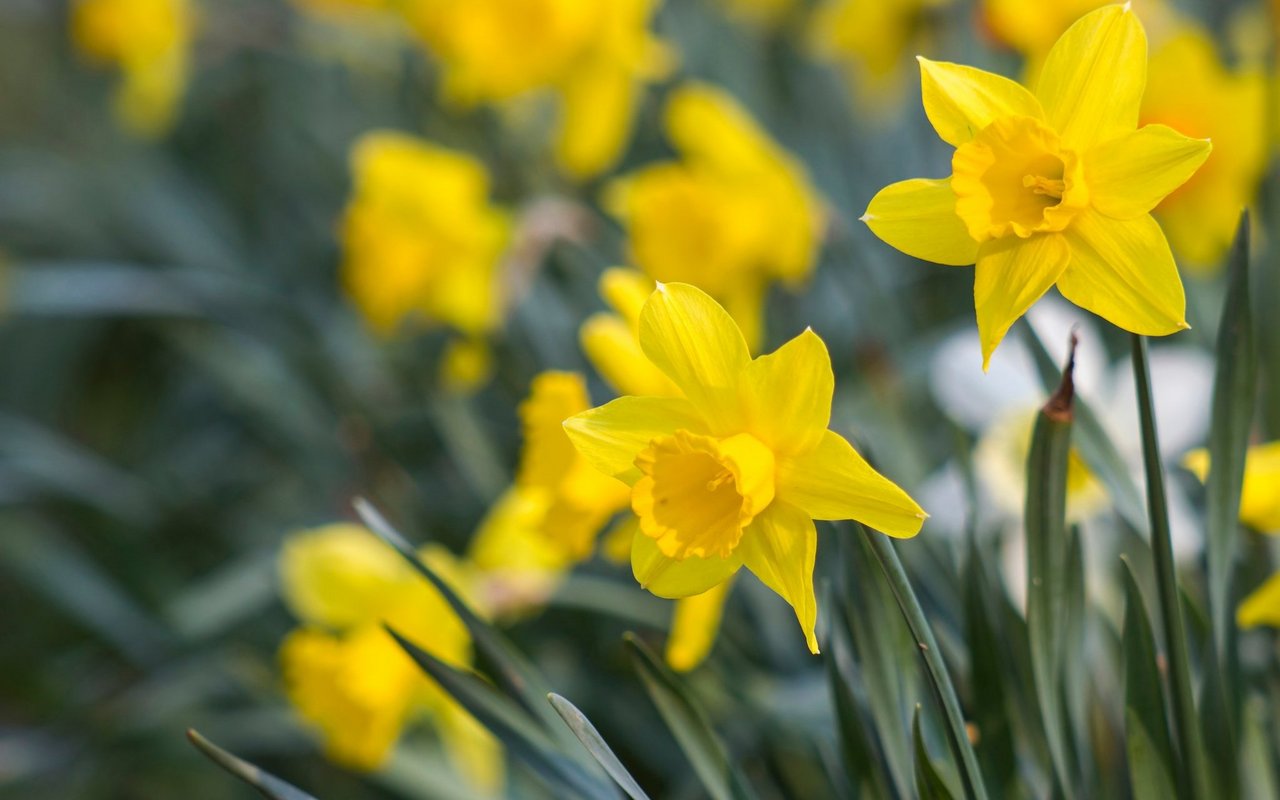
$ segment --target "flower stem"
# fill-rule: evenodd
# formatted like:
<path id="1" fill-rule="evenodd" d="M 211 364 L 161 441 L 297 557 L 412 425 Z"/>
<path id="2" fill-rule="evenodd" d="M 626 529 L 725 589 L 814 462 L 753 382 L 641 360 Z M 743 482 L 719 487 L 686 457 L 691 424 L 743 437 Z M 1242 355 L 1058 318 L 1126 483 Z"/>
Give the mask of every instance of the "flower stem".
<path id="1" fill-rule="evenodd" d="M 897 553 L 887 536 L 863 528 L 863 533 L 871 545 L 921 653 L 933 690 L 946 718 L 948 740 L 956 760 L 966 797 L 972 800 L 986 800 L 987 795 L 976 756 L 969 738 L 963 715 L 955 689 L 935 638 Z"/>
<path id="2" fill-rule="evenodd" d="M 1159 607 L 1163 622 L 1176 742 L 1180 753 L 1179 763 L 1186 772 L 1184 785 L 1190 786 L 1191 797 L 1207 800 L 1210 796 L 1207 765 L 1200 737 L 1199 722 L 1193 697 L 1191 672 L 1185 628 L 1183 623 L 1173 555 L 1163 470 L 1158 442 L 1146 340 L 1142 335 L 1132 334 L 1132 354 L 1139 412 L 1151 529 L 1151 537 L 1159 599 Z"/>

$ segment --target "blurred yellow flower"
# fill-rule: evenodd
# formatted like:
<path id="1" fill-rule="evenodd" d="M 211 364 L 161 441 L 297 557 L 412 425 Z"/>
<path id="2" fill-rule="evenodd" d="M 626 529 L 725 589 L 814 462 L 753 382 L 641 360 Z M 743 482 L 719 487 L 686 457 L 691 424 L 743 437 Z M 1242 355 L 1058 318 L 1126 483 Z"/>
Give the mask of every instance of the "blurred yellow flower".
<path id="1" fill-rule="evenodd" d="M 863 102 L 873 105 L 888 103 L 903 95 L 900 84 L 905 72 L 903 62 L 909 51 L 920 46 L 928 12 L 950 4 L 951 0 L 826 0 L 815 11 L 809 24 L 809 39 L 817 55 L 841 66 Z"/>
<path id="2" fill-rule="evenodd" d="M 1140 22 L 1127 7 L 1109 6 L 1084 16 L 1064 34 L 1047 56 L 1035 95 L 1011 80 L 973 68 L 920 58 L 925 112 L 941 138 L 956 147 L 949 179 L 913 179 L 888 186 L 873 198 L 863 219 L 883 241 L 914 257 L 949 265 L 975 264 L 975 307 L 985 366 L 1010 326 L 1054 284 L 1067 299 L 1126 330 L 1143 335 L 1165 335 L 1186 328 L 1184 290 L 1165 236 L 1149 211 L 1188 179 L 1209 155 L 1210 143 L 1186 137 L 1165 125 L 1136 126 L 1146 73 L 1146 38 Z"/>
<path id="3" fill-rule="evenodd" d="M 982 23 L 987 31 L 1000 42 L 1021 53 L 1033 62 L 1038 62 L 1052 47 L 1065 30 L 1085 14 L 1107 5 L 1110 0 L 993 0 L 982 0 L 980 11 Z"/>
<path id="4" fill-rule="evenodd" d="M 673 93 L 666 107 L 664 121 L 667 134 L 683 159 L 647 166 L 608 185 L 603 203 L 627 227 L 631 260 L 655 280 L 689 282 L 702 288 L 722 303 L 741 327 L 751 348 L 758 347 L 763 337 L 763 300 L 768 285 L 777 279 L 794 286 L 807 278 L 813 268 L 823 231 L 822 205 L 801 164 L 775 143 L 729 95 L 711 86 L 691 83 Z"/>
<path id="5" fill-rule="evenodd" d="M 988 482 L 993 502 L 1011 517 L 1019 519 L 1024 512 L 1027 487 L 1027 460 L 1030 452 L 1034 425 L 1040 409 L 1031 408 L 1012 413 L 995 420 L 977 442 L 973 455 L 975 465 Z M 1076 448 L 1071 447 L 1068 457 L 1067 488 L 1067 520 L 1073 524 L 1088 519 L 1108 507 L 1108 496 L 1105 489 L 1080 456 Z"/>
<path id="6" fill-rule="evenodd" d="M 165 132 L 172 124 L 187 81 L 189 53 L 196 15 L 187 0 L 73 0 L 70 19 L 71 37 L 78 50 L 90 60 L 119 69 L 122 79 L 115 96 L 116 112 L 126 126 L 140 135 L 154 136 Z"/>
<path id="7" fill-rule="evenodd" d="M 631 507 L 639 518 L 639 532 L 633 539 L 632 567 L 640 584 L 661 597 L 680 598 L 703 594 L 746 567 L 793 606 L 811 652 L 818 652 L 814 632 L 816 605 L 812 579 L 817 540 L 813 519 L 856 519 L 893 536 L 913 536 L 927 515 L 901 489 L 873 470 L 843 438 L 828 429 L 834 384 L 829 355 L 817 335 L 807 330 L 770 355 L 752 359 L 741 332 L 726 311 L 704 292 L 688 284 L 660 284 L 640 313 L 640 342 L 644 353 L 682 392 L 678 397 L 627 396 L 569 418 L 563 425 L 576 448 L 594 467 L 631 485 Z"/>
<path id="8" fill-rule="evenodd" d="M 1247 451 L 1239 517 L 1241 521 L 1255 530 L 1266 533 L 1280 532 L 1280 441 L 1252 447 Z M 1187 454 L 1183 462 L 1184 466 L 1191 471 L 1203 482 L 1207 477 L 1210 464 L 1208 450 L 1200 449 Z"/>
<path id="9" fill-rule="evenodd" d="M 463 105 L 507 101 L 530 92 L 546 90 L 554 91 L 561 105 L 556 155 L 561 168 L 572 177 L 587 178 L 603 172 L 619 158 L 628 140 L 641 85 L 667 74 L 673 58 L 665 46 L 647 31 L 657 0 L 409 0 L 400 6 L 406 19 L 444 69 L 443 89 L 447 97 Z"/>
<path id="10" fill-rule="evenodd" d="M 361 526 L 339 523 L 295 534 L 286 541 L 279 561 L 283 598 L 303 624 L 287 636 L 279 651 L 286 690 L 294 707 L 321 735 L 327 755 L 336 762 L 358 770 L 375 770 L 383 764 L 403 729 L 413 718 L 425 714 L 433 718 L 453 762 L 478 790 L 489 793 L 502 781 L 501 753 L 497 742 L 417 666 L 382 628 L 384 623 L 445 663 L 465 669 L 471 661 L 471 642 L 467 630 L 435 588 L 413 572 L 394 551 Z M 459 568 L 446 551 L 428 545 L 418 555 L 436 571 L 463 591 Z"/>
<path id="11" fill-rule="evenodd" d="M 669 666 L 676 671 L 683 672 L 691 670 L 700 664 L 710 652 L 719 630 L 724 607 L 735 579 L 731 577 L 704 592 L 677 600 L 675 606 L 664 656 Z"/>
<path id="12" fill-rule="evenodd" d="M 346 289 L 370 326 L 381 335 L 391 335 L 405 320 L 450 326 L 468 337 L 478 337 L 500 325 L 504 299 L 498 270 L 512 227 L 507 214 L 489 203 L 489 179 L 483 164 L 468 155 L 444 149 L 406 134 L 378 130 L 364 135 L 354 144 L 351 159 L 353 189 L 340 227 L 344 256 L 342 268 Z"/>
<path id="13" fill-rule="evenodd" d="M 653 279 L 634 270 L 623 268 L 612 268 L 604 271 L 599 283 L 600 292 L 613 312 L 600 312 L 589 317 L 580 328 L 580 341 L 583 351 L 599 375 L 619 394 L 632 395 L 675 396 L 679 394 L 679 388 L 643 354 L 639 340 L 640 311 L 655 285 Z"/>

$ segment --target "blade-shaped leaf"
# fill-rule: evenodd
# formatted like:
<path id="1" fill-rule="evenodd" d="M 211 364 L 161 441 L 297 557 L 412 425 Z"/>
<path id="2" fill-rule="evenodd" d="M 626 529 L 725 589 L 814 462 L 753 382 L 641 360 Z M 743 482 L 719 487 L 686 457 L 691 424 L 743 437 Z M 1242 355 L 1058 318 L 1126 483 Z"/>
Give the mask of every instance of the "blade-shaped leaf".
<path id="1" fill-rule="evenodd" d="M 701 708 L 681 681 L 634 634 L 627 634 L 624 638 L 635 666 L 647 691 L 709 794 L 716 800 L 742 800 L 755 797 L 755 793 L 730 762 L 727 752 Z"/>
<path id="2" fill-rule="evenodd" d="M 588 718 L 573 704 L 561 695 L 552 693 L 547 697 L 552 706 L 587 750 L 632 800 L 649 800 L 647 795 L 628 771 Z"/>
<path id="3" fill-rule="evenodd" d="M 917 706 L 913 717 L 912 728 L 912 736 L 914 744 L 915 777 L 916 799 L 921 800 L 954 800 L 955 796 L 930 759 L 922 736 L 920 724 L 920 707 Z"/>
<path id="4" fill-rule="evenodd" d="M 293 786 L 271 774 L 217 746 L 193 729 L 188 729 L 186 735 L 189 741 L 208 758 L 231 774 L 253 787 L 263 796 L 272 800 L 317 800 L 313 796 Z"/>
<path id="5" fill-rule="evenodd" d="M 1147 608 L 1136 580 L 1126 558 L 1123 571 L 1126 602 L 1123 627 L 1125 727 L 1131 786 L 1135 800 L 1163 800 L 1177 796 L 1173 750 L 1170 738 L 1162 679 L 1158 666 L 1155 640 Z"/>
<path id="6" fill-rule="evenodd" d="M 1013 714 L 1013 699 L 1009 696 L 1016 690 L 1012 654 L 1007 652 L 1008 642 L 1003 635 L 1000 616 L 1001 590 L 990 578 L 981 551 L 971 538 L 965 574 L 965 602 L 966 638 L 968 646 L 974 719 L 982 744 L 979 755 L 984 775 L 996 791 L 1011 786 L 1016 779 L 1017 755 L 1014 747 Z"/>

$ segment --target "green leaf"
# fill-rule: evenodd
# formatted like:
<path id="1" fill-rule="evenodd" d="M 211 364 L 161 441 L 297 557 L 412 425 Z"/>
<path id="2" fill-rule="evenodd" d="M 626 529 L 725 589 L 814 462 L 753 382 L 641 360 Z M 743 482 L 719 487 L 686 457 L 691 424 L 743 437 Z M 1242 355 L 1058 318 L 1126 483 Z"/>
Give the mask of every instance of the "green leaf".
<path id="1" fill-rule="evenodd" d="M 1068 471 L 1073 416 L 1075 339 L 1073 334 L 1067 365 L 1062 369 L 1060 386 L 1037 416 L 1027 463 L 1027 492 L 1025 509 L 1027 588 L 1027 621 L 1035 690 L 1059 792 L 1067 798 L 1074 798 L 1077 778 L 1068 750 L 1069 737 L 1062 711 L 1062 665 L 1065 647 L 1064 623 L 1067 613 L 1068 540 L 1065 521 Z"/>
<path id="2" fill-rule="evenodd" d="M 624 636 L 632 660 L 647 691 L 702 783 L 714 800 L 742 800 L 755 797 L 755 793 L 732 765 L 725 748 L 702 710 L 686 687 L 635 635 L 630 633 Z"/>
<path id="3" fill-rule="evenodd" d="M 561 695 L 551 693 L 548 697 L 549 702 L 574 734 L 592 756 L 605 770 L 608 775 L 634 800 L 649 800 L 647 795 L 628 771 L 588 718 L 573 704 Z"/>
<path id="4" fill-rule="evenodd" d="M 189 741 L 208 758 L 231 774 L 253 787 L 263 796 L 272 800 L 317 800 L 313 796 L 293 786 L 273 775 L 217 746 L 193 729 L 188 729 L 186 735 Z"/>
<path id="5" fill-rule="evenodd" d="M 916 794 L 917 800 L 954 800 L 954 795 L 930 759 L 922 736 L 920 724 L 920 707 L 917 706 L 913 717 L 912 728 L 912 736 L 914 744 L 915 766 L 914 770 Z"/>
<path id="6" fill-rule="evenodd" d="M 389 628 L 389 632 L 410 657 L 455 700 L 501 741 L 508 751 L 525 763 L 554 790 L 588 798 L 618 796 L 613 786 L 583 769 L 578 763 L 559 752 L 550 736 L 521 706 L 478 677 L 450 666 Z"/>
<path id="7" fill-rule="evenodd" d="M 1177 796 L 1175 763 L 1165 707 L 1162 677 L 1159 670 L 1154 636 L 1148 611 L 1138 584 L 1127 559 L 1123 559 L 1124 588 L 1126 601 L 1123 628 L 1123 642 L 1125 729 L 1131 788 L 1135 800 L 1164 800 Z"/>
<path id="8" fill-rule="evenodd" d="M 1017 755 L 1014 745 L 1015 699 L 1011 696 L 1016 692 L 1017 668 L 1010 644 L 1002 629 L 999 611 L 1003 589 L 990 578 L 977 544 L 971 538 L 965 572 L 965 616 L 974 722 L 980 736 L 980 760 L 986 780 L 997 789 L 1011 786 L 1016 779 Z"/>

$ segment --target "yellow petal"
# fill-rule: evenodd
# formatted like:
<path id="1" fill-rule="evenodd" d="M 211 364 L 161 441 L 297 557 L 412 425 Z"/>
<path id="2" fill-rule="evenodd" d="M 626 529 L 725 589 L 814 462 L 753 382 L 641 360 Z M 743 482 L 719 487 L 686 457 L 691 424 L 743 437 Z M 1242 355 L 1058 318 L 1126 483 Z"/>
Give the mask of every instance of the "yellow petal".
<path id="1" fill-rule="evenodd" d="M 679 396 L 679 390 L 644 354 L 634 331 L 619 315 L 601 312 L 593 315 L 584 322 L 579 333 L 580 346 L 598 374 L 619 394 L 646 396 Z"/>
<path id="2" fill-rule="evenodd" d="M 641 310 L 640 341 L 646 356 L 676 384 L 704 417 L 713 432 L 718 433 L 738 427 L 742 417 L 739 399 L 739 385 L 750 358 L 746 343 L 739 329 L 727 312 L 706 293 L 688 283 L 660 284 Z"/>
<path id="3" fill-rule="evenodd" d="M 751 401 L 751 432 L 780 455 L 808 451 L 819 444 L 829 426 L 834 382 L 830 358 L 824 343 L 811 329 L 807 329 L 772 353 L 757 358 L 746 368 Z"/>
<path id="4" fill-rule="evenodd" d="M 456 769 L 478 793 L 482 797 L 493 797 L 499 795 L 504 782 L 504 768 L 502 747 L 494 736 L 462 707 L 455 702 L 448 702 L 435 715 L 442 740 L 450 760 Z"/>
<path id="5" fill-rule="evenodd" d="M 1136 129 L 1141 99 L 1146 82 L 1147 56 L 1146 35 L 1135 14 L 1126 5 L 1110 5 L 1087 14 L 1070 27 L 1055 44 L 1045 61 L 1036 92 L 1051 126 L 1057 130 L 1064 145 L 1079 152 Z"/>
<path id="6" fill-rule="evenodd" d="M 1129 219 L 1149 212 L 1166 196 L 1189 179 L 1209 156 L 1211 149 L 1210 141 L 1189 138 L 1164 125 L 1149 125 L 1104 143 L 1093 150 L 1085 161 L 1086 179 L 1093 205 L 1103 214 L 1120 219 Z"/>
<path id="7" fill-rule="evenodd" d="M 622 397 L 602 406 L 578 414 L 564 421 L 564 430 L 579 453 L 596 469 L 631 484 L 641 475 L 634 464 L 636 456 L 655 438 L 672 434 L 679 429 L 701 432 L 705 426 L 693 406 L 684 398 Z"/>
<path id="8" fill-rule="evenodd" d="M 983 355 L 983 370 L 987 368 L 992 354 L 1013 323 L 1019 318 L 1052 286 L 1069 264 L 1070 250 L 1062 236 L 1053 232 L 1022 239 L 1015 236 L 992 240 L 983 245 L 976 265 L 974 294 L 976 315 Z"/>
<path id="9" fill-rule="evenodd" d="M 953 146 L 958 146 L 970 140 L 996 118 L 1010 116 L 1028 116 L 1040 119 L 1044 117 L 1040 103 L 1033 94 L 1015 81 L 980 69 L 918 57 L 921 69 L 922 95 L 925 112 L 940 137 Z"/>
<path id="10" fill-rule="evenodd" d="M 912 179 L 888 185 L 874 196 L 861 220 L 883 241 L 908 255 L 931 262 L 956 266 L 974 264 L 979 244 L 972 238 L 955 210 L 956 198 L 948 179 Z"/>
<path id="11" fill-rule="evenodd" d="M 573 445 L 565 435 L 563 423 L 569 417 L 589 409 L 591 405 L 584 379 L 578 373 L 559 371 L 545 371 L 534 377 L 527 397 L 518 407 L 524 441 L 516 481 L 521 486 L 556 486 L 577 460 L 578 456 Z"/>
<path id="12" fill-rule="evenodd" d="M 725 603 L 734 582 L 730 578 L 701 594 L 681 599 L 676 602 L 665 653 L 666 662 L 674 671 L 685 672 L 691 670 L 703 662 L 713 646 L 719 630 Z"/>
<path id="13" fill-rule="evenodd" d="M 812 519 L 805 511 L 782 502 L 775 502 L 755 520 L 745 533 L 740 547 L 745 565 L 765 584 L 792 605 L 811 653 L 819 653 L 815 632 L 817 608 L 813 579 L 817 545 L 817 534 Z"/>
<path id="14" fill-rule="evenodd" d="M 829 430 L 816 450 L 779 462 L 777 499 L 798 507 L 815 519 L 831 520 L 852 519 L 892 536 L 909 537 L 917 534 L 927 515 L 901 488 L 874 470 L 844 438 Z"/>
<path id="15" fill-rule="evenodd" d="M 757 125 L 745 109 L 727 92 L 709 84 L 691 82 L 673 92 L 664 110 L 664 126 L 670 139 L 685 158 L 701 161 L 730 173 L 740 172 L 771 161 L 776 156 L 776 148 L 770 139 Z"/>
<path id="16" fill-rule="evenodd" d="M 1280 441 L 1250 448 L 1246 458 L 1244 483 L 1241 500 L 1240 519 L 1251 527 L 1262 532 L 1280 532 Z"/>
<path id="17" fill-rule="evenodd" d="M 1259 588 L 1246 597 L 1237 609 L 1237 625 L 1247 628 L 1264 625 L 1280 627 L 1280 572 L 1273 575 Z"/>
<path id="18" fill-rule="evenodd" d="M 605 301 L 632 329 L 638 336 L 640 314 L 645 303 L 656 287 L 655 281 L 645 274 L 633 269 L 622 267 L 613 267 L 604 271 L 599 279 L 598 288 L 600 295 Z"/>
<path id="19" fill-rule="evenodd" d="M 575 69 L 562 87 L 561 95 L 563 104 L 559 135 L 556 145 L 556 155 L 559 165 L 570 177 L 581 180 L 601 174 L 618 159 L 628 139 L 638 88 L 631 74 L 620 65 L 600 59 Z"/>
<path id="20" fill-rule="evenodd" d="M 742 556 L 737 551 L 727 558 L 711 557 L 691 557 L 681 560 L 670 558 L 660 551 L 655 540 L 642 534 L 637 534 L 632 541 L 631 559 L 633 574 L 642 587 L 657 596 L 669 599 L 679 599 L 701 594 L 729 579 L 742 565 Z"/>
<path id="21" fill-rule="evenodd" d="M 1124 330 L 1145 335 L 1166 335 L 1189 327 L 1185 321 L 1185 295 L 1177 269 L 1163 232 L 1150 214 L 1119 222 L 1087 209 L 1075 217 L 1064 233 L 1071 249 L 1070 264 L 1058 279 L 1058 288 L 1068 300 L 1106 319 Z"/>
<path id="22" fill-rule="evenodd" d="M 334 629 L 342 629 L 382 618 L 396 597 L 414 578 L 402 558 L 364 527 L 354 524 L 338 523 L 294 534 L 288 537 L 281 548 L 279 571 L 283 596 L 286 603 L 296 616 L 304 621 Z"/>

